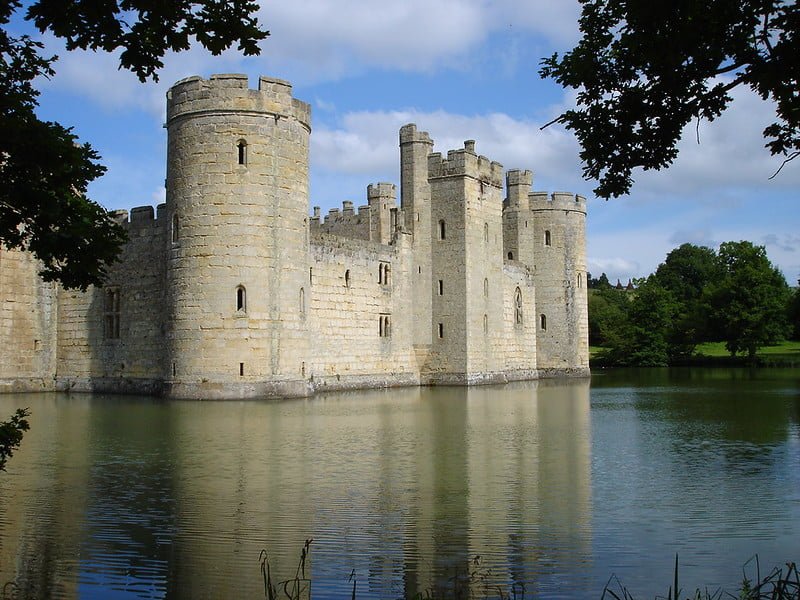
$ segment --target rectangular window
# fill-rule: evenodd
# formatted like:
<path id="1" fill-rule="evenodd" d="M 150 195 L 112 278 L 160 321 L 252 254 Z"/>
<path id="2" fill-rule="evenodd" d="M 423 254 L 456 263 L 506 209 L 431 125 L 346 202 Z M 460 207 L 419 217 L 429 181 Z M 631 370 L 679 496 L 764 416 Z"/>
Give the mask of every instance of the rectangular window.
<path id="1" fill-rule="evenodd" d="M 115 288 L 105 289 L 104 310 L 104 337 L 107 339 L 118 339 L 120 336 L 120 291 Z"/>
<path id="2" fill-rule="evenodd" d="M 443 294 L 443 280 L 439 279 L 441 280 L 438 280 L 438 295 L 442 296 Z"/>
<path id="3" fill-rule="evenodd" d="M 440 339 L 443 338 L 444 331 L 443 324 L 444 323 L 439 323 L 438 326 L 438 336 Z"/>

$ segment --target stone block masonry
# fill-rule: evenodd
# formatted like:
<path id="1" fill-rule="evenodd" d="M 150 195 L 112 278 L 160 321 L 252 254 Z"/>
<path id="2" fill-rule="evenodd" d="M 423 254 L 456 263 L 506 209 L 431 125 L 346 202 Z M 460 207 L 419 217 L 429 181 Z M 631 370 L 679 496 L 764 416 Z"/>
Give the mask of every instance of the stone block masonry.
<path id="1" fill-rule="evenodd" d="M 113 213 L 130 234 L 119 263 L 111 267 L 106 285 L 80 293 L 40 281 L 36 261 L 25 252 L 0 251 L 0 391 L 53 390 L 132 392 L 183 398 L 303 397 L 320 390 L 429 384 L 472 384 L 565 375 L 588 375 L 588 330 L 586 306 L 585 199 L 567 193 L 531 193 L 532 171 L 503 171 L 502 165 L 477 153 L 475 140 L 445 154 L 433 153 L 433 139 L 411 123 L 400 130 L 401 189 L 390 183 L 371 183 L 359 207 L 350 199 L 323 217 L 317 207 L 309 215 L 308 154 L 312 119 L 309 105 L 293 97 L 290 83 L 261 76 L 254 90 L 244 75 L 232 74 L 180 80 L 167 92 L 167 199 L 156 210 L 148 206 Z"/>

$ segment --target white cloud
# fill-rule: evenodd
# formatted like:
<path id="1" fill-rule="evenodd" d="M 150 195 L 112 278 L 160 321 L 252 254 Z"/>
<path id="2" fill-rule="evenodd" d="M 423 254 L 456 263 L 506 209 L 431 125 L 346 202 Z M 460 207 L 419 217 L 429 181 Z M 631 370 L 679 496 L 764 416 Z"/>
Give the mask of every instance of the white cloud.
<path id="1" fill-rule="evenodd" d="M 442 67 L 462 69 L 485 68 L 480 56 L 487 55 L 486 41 L 496 36 L 500 68 L 513 74 L 519 59 L 520 47 L 539 46 L 530 36 L 535 35 L 564 47 L 576 39 L 578 4 L 574 0 L 555 3 L 548 0 L 411 0 L 376 7 L 372 0 L 340 0 L 334 3 L 327 0 L 272 0 L 263 3 L 258 12 L 260 23 L 272 33 L 262 44 L 262 56 L 246 58 L 232 49 L 216 58 L 195 43 L 188 51 L 168 54 L 159 73 L 162 82 L 142 84 L 130 72 L 118 70 L 118 53 L 66 52 L 63 42 L 48 34 L 43 37 L 47 53 L 60 55 L 56 77 L 47 85 L 81 94 L 106 110 L 134 107 L 162 114 L 164 93 L 171 83 L 186 76 L 231 71 L 235 72 L 266 73 L 289 78 L 298 85 L 336 80 L 372 69 L 395 69 L 411 72 L 431 72 Z"/>
<path id="2" fill-rule="evenodd" d="M 159 81 L 140 82 L 132 72 L 119 68 L 119 52 L 111 53 L 78 50 L 66 51 L 64 42 L 47 33 L 41 40 L 45 45 L 45 55 L 56 54 L 60 57 L 54 66 L 56 74 L 51 80 L 42 79 L 39 84 L 43 92 L 49 89 L 68 92 L 77 96 L 87 98 L 95 105 L 108 112 L 114 112 L 120 110 L 137 109 L 146 111 L 163 121 L 166 108 L 165 94 L 168 89 L 174 82 L 192 75 L 209 72 L 241 71 L 242 58 L 235 50 L 229 50 L 216 57 L 201 47 L 194 45 L 188 50 L 180 53 L 170 52 L 164 57 L 164 67 L 158 71 Z"/>
<path id="3" fill-rule="evenodd" d="M 465 139 L 477 140 L 476 150 L 508 168 L 533 169 L 536 189 L 568 189 L 579 181 L 579 173 L 575 157 L 577 150 L 573 137 L 562 130 L 551 128 L 541 131 L 538 122 L 514 118 L 500 112 L 483 115 L 462 115 L 443 111 L 425 112 L 408 110 L 403 111 L 368 111 L 347 113 L 335 127 L 320 126 L 315 129 L 311 139 L 312 167 L 344 174 L 382 175 L 397 178 L 399 157 L 398 132 L 402 125 L 413 121 L 422 130 L 428 131 L 435 142 L 434 150 L 444 153 L 451 149 L 462 148 Z"/>
<path id="4" fill-rule="evenodd" d="M 574 1 L 526 0 L 413 0 L 376 6 L 372 0 L 340 0 L 335 3 L 324 0 L 307 0 L 301 3 L 290 0 L 277 0 L 263 4 L 259 12 L 261 22 L 271 31 L 271 37 L 262 44 L 266 60 L 280 64 L 292 63 L 307 80 L 332 80 L 372 67 L 417 71 L 429 71 L 442 66 L 469 68 L 483 50 L 479 47 L 493 35 L 503 39 L 509 36 L 536 34 L 549 41 L 565 47 L 577 38 L 578 3 Z M 514 53 L 510 50 L 505 59 L 513 61 Z"/>
<path id="5" fill-rule="evenodd" d="M 712 123 L 700 122 L 698 144 L 695 123 L 686 126 L 679 144 L 679 156 L 671 167 L 659 172 L 635 173 L 634 195 L 653 196 L 664 194 L 682 195 L 693 202 L 700 195 L 711 201 L 715 199 L 726 203 L 735 198 L 746 188 L 752 193 L 780 190 L 795 189 L 800 185 L 800 163 L 789 163 L 778 176 L 771 180 L 769 178 L 781 164 L 782 159 L 772 156 L 764 147 L 763 129 L 775 119 L 774 104 L 762 100 L 758 95 L 746 88 L 735 88 L 732 92 L 733 100 L 726 111 Z"/>

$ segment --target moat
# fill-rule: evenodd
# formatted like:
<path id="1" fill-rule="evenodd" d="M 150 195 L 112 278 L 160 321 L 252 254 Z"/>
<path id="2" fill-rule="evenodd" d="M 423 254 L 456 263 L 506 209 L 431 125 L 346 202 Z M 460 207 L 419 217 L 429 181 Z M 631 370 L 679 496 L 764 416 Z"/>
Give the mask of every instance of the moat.
<path id="1" fill-rule="evenodd" d="M 529 382 L 504 386 L 416 388 L 329 394 L 305 400 L 222 402 L 167 401 L 141 397 L 40 394 L 0 395 L 0 416 L 7 417 L 15 407 L 31 407 L 31 429 L 0 479 L 0 584 L 14 580 L 24 598 L 261 598 L 263 591 L 258 559 L 261 548 L 269 551 L 273 576 L 292 577 L 304 539 L 313 538 L 310 564 L 313 598 L 350 598 L 349 574 L 355 570 L 359 598 L 395 598 L 420 593 L 468 569 L 477 554 L 490 581 L 510 590 L 513 583 L 525 583 L 526 597 L 599 598 L 606 580 L 614 572 L 638 599 L 667 594 L 676 552 L 681 558 L 681 588 L 737 589 L 743 564 L 757 552 L 763 570 L 800 558 L 800 373 L 796 370 L 693 369 L 600 372 L 589 379 Z"/>

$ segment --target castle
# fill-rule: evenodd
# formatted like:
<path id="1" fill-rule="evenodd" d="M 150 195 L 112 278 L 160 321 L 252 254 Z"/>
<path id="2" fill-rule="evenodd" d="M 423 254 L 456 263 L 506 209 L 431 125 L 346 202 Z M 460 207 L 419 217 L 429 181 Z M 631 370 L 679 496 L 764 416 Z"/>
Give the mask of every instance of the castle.
<path id="1" fill-rule="evenodd" d="M 224 398 L 304 396 L 319 390 L 403 385 L 472 384 L 589 373 L 585 241 L 586 201 L 572 194 L 531 192 L 532 172 L 515 170 L 504 173 L 501 165 L 477 154 L 473 140 L 444 156 L 434 152 L 431 137 L 411 123 L 400 130 L 400 204 L 394 184 L 378 183 L 367 187 L 367 204 L 356 209 L 349 200 L 323 218 L 316 207 L 309 213 L 308 183 L 310 106 L 292 97 L 290 83 L 261 76 L 255 91 L 244 75 L 216 75 L 207 80 L 194 76 L 176 83 L 167 94 L 168 151 L 165 204 L 113 212 L 130 236 L 119 263 L 112 266 L 106 286 L 79 292 L 41 281 L 32 255 L 0 248 L 0 391 L 55 390 L 134 392 L 180 398 Z"/>

